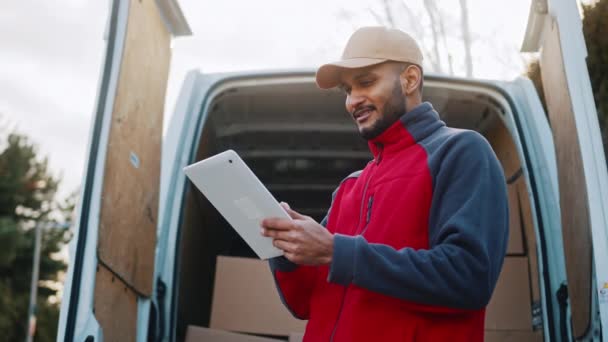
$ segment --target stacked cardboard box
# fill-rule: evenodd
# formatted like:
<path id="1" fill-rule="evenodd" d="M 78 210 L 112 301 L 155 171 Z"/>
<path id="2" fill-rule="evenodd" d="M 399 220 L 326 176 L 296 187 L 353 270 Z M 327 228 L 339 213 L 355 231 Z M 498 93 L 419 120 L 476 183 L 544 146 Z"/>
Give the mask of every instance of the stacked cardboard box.
<path id="1" fill-rule="evenodd" d="M 255 259 L 219 256 L 217 260 L 217 264 L 211 316 L 210 329 L 189 327 L 186 342 L 195 342 L 209 340 L 225 342 L 263 342 L 278 341 L 275 339 L 258 337 L 250 335 L 275 336 L 284 340 L 288 337 L 290 342 L 301 341 L 306 322 L 294 318 L 282 304 L 267 262 Z M 524 341 L 542 341 L 542 335 L 532 330 L 531 321 L 531 300 L 528 260 L 526 256 L 508 256 L 505 261 L 498 283 L 486 314 L 486 341 L 493 342 Z"/>
<path id="2" fill-rule="evenodd" d="M 511 256 L 506 258 L 496 287 L 489 305 L 486 310 L 486 314 L 485 329 L 486 327 L 485 340 L 488 342 L 527 341 L 542 341 L 542 335 L 532 329 L 531 295 L 529 277 L 529 270 L 527 257 L 517 257 Z"/>
<path id="3" fill-rule="evenodd" d="M 287 336 L 293 332 L 303 332 L 307 321 L 299 320 L 293 317 L 281 301 L 267 262 L 255 259 L 228 257 L 218 257 L 212 306 L 210 327 L 225 330 L 258 334 L 282 336 Z"/>
<path id="4" fill-rule="evenodd" d="M 230 332 L 214 329 L 193 326 L 189 326 L 187 332 L 185 342 L 207 342 L 211 341 L 216 342 L 277 342 L 283 340 L 255 336 Z"/>
<path id="5" fill-rule="evenodd" d="M 275 339 L 254 339 L 251 334 L 280 337 L 295 342 L 300 341 L 307 321 L 295 319 L 282 303 L 269 268 L 268 262 L 255 259 L 235 257 L 219 256 L 217 260 L 215 282 L 211 312 L 210 329 L 195 327 L 189 327 L 188 333 L 192 336 L 205 336 L 209 341 L 213 335 L 213 341 L 232 342 L 249 341 L 253 342 L 278 341 Z M 204 339 L 192 337 L 186 342 L 203 341 Z"/>

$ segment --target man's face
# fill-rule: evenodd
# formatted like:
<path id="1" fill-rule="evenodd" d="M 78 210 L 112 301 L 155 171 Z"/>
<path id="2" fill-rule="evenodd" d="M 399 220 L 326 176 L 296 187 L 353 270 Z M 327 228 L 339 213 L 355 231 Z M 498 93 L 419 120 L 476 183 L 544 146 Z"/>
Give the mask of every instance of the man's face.
<path id="1" fill-rule="evenodd" d="M 403 69 L 402 65 L 395 63 L 383 63 L 378 65 L 357 69 L 345 69 L 341 76 L 341 88 L 346 92 L 346 109 L 351 115 L 358 127 L 360 134 L 367 140 L 375 138 L 402 116 L 406 111 L 406 98 L 402 91 L 400 80 L 400 73 Z"/>

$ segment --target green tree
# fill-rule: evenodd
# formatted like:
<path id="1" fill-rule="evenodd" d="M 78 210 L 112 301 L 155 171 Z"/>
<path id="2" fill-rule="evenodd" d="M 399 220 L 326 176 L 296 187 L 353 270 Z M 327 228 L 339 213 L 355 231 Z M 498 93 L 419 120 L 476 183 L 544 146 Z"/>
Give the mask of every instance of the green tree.
<path id="1" fill-rule="evenodd" d="M 590 77 L 593 93 L 598 115 L 598 120 L 601 128 L 604 150 L 608 160 L 608 26 L 605 19 L 608 18 L 608 0 L 600 0 L 592 4 L 583 5 L 583 32 L 588 52 L 587 65 Z M 546 112 L 546 107 L 542 85 L 541 72 L 538 60 L 534 60 L 528 66 L 526 74 L 533 82 L 540 96 Z"/>
<path id="2" fill-rule="evenodd" d="M 1 146 L 5 146 L 0 155 L 0 332 L 0 340 L 11 341 L 22 341 L 25 337 L 28 315 L 28 307 L 35 233 L 34 227 L 38 224 L 44 226 L 67 221 L 74 204 L 73 196 L 64 203 L 59 203 L 54 199 L 60 180 L 50 173 L 47 159 L 39 160 L 35 146 L 23 135 L 12 133 L 3 139 Z M 42 241 L 37 304 L 37 322 L 36 341 L 55 341 L 59 307 L 48 299 L 56 294 L 56 290 L 46 284 L 58 280 L 58 274 L 66 268 L 66 264 L 55 256 L 70 238 L 67 230 L 50 228 L 42 230 Z"/>

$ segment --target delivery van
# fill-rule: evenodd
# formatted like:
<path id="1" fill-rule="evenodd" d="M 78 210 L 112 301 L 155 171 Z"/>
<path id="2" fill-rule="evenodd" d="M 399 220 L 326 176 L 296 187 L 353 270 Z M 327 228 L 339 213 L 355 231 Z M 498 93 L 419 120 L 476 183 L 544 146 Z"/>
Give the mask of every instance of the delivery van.
<path id="1" fill-rule="evenodd" d="M 323 91 L 315 87 L 314 69 L 206 74 L 193 69 L 186 78 L 164 137 L 162 123 L 172 37 L 191 34 L 176 0 L 143 1 L 112 0 L 107 29 L 107 47 L 89 143 L 88 156 L 62 303 L 57 341 L 297 341 L 307 324 L 292 317 L 281 304 L 266 262 L 260 260 L 184 175 L 182 167 L 228 149 L 235 149 L 276 198 L 321 221 L 330 205 L 331 193 L 345 176 L 363 167 L 373 157 L 344 109 L 344 94 L 337 90 Z M 425 74 L 424 101 L 430 101 L 448 126 L 477 130 L 489 141 L 504 169 L 510 204 L 510 235 L 507 255 L 497 286 L 486 312 L 486 341 L 600 341 L 608 336 L 608 176 L 585 58 L 586 50 L 575 0 L 533 0 L 522 51 L 539 51 L 547 109 L 546 113 L 531 81 L 522 77 L 510 82 L 486 81 Z"/>

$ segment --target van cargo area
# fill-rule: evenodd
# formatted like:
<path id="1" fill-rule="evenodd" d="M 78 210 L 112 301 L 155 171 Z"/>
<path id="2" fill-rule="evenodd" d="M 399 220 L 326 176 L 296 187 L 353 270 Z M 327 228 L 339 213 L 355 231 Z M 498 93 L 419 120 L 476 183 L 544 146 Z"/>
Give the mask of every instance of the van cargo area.
<path id="1" fill-rule="evenodd" d="M 360 137 L 352 120 L 345 110 L 343 93 L 337 90 L 321 91 L 309 77 L 277 82 L 264 79 L 252 82 L 233 81 L 214 93 L 202 113 L 200 141 L 193 151 L 194 162 L 228 149 L 236 151 L 278 200 L 288 202 L 294 209 L 319 221 L 323 219 L 330 204 L 332 192 L 344 177 L 364 167 L 372 158 L 366 142 Z M 424 100 L 432 103 L 448 126 L 479 131 L 490 142 L 504 169 L 509 191 L 510 217 L 510 234 L 507 258 L 486 315 L 486 341 L 542 341 L 542 318 L 536 314 L 534 308 L 540 305 L 536 240 L 532 206 L 525 176 L 510 126 L 510 109 L 505 107 L 506 101 L 500 101 L 500 94 L 484 84 L 427 77 L 424 90 Z M 185 201 L 182 207 L 179 246 L 176 332 L 178 341 L 184 340 L 188 326 L 211 327 L 215 279 L 218 256 L 257 258 L 252 251 L 197 189 L 190 184 L 186 188 Z M 258 331 L 255 334 L 287 340 L 289 335 Z M 258 277 L 271 277 L 268 267 L 263 267 Z M 267 308 L 246 308 L 252 312 L 262 314 Z M 245 310 L 235 305 L 230 310 Z M 241 279 L 246 283 L 252 279 Z"/>

